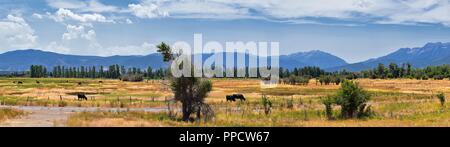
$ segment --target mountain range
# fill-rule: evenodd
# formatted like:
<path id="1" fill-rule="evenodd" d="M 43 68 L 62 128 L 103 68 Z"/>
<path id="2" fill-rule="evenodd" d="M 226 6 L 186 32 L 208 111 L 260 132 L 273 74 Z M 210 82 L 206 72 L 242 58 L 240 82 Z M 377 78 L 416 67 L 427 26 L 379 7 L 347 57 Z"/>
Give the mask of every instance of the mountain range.
<path id="1" fill-rule="evenodd" d="M 413 65 L 413 67 L 422 68 L 428 66 L 435 65 L 450 64 L 450 43 L 444 43 L 439 42 L 435 43 L 428 43 L 422 47 L 410 48 L 403 48 L 399 49 L 394 52 L 384 56 L 372 59 L 367 60 L 362 62 L 340 66 L 330 68 L 326 68 L 327 71 L 339 71 L 344 69 L 348 71 L 358 71 L 370 69 L 376 67 L 380 63 L 387 65 L 387 64 L 394 63 L 400 64 L 405 63 L 409 63 Z"/>
<path id="2" fill-rule="evenodd" d="M 117 64 L 127 67 L 136 67 L 146 69 L 149 65 L 153 68 L 158 68 L 167 67 L 167 63 L 164 63 L 160 54 L 156 53 L 143 56 L 112 56 L 108 57 L 92 56 L 67 55 L 33 49 L 28 49 L 26 50 L 19 50 L 7 52 L 0 55 L 0 71 L 22 71 L 29 70 L 31 65 L 42 65 L 50 69 L 55 66 L 59 65 L 69 67 L 92 66 L 107 66 Z M 340 58 L 321 51 L 312 51 L 308 52 L 302 52 L 294 54 L 280 56 L 280 65 L 287 65 L 286 68 L 302 67 L 307 66 L 315 66 L 323 68 L 327 68 L 346 65 L 348 63 Z M 237 53 L 223 53 L 227 55 L 234 55 L 236 61 L 239 54 L 246 56 L 246 64 L 248 67 L 248 59 L 257 59 L 258 56 L 249 54 Z M 213 54 L 207 53 L 202 55 L 204 61 Z M 223 63 L 227 62 L 225 57 Z"/>
<path id="3" fill-rule="evenodd" d="M 393 62 L 398 64 L 405 63 L 410 63 L 415 67 L 425 67 L 431 65 L 435 65 L 450 64 L 450 43 L 444 43 L 439 42 L 435 43 L 427 43 L 424 47 L 408 48 L 401 48 L 394 52 L 381 57 L 371 59 L 361 62 L 349 64 L 344 60 L 329 53 L 317 50 L 306 52 L 300 52 L 287 55 L 283 55 L 279 56 L 280 66 L 284 68 L 291 69 L 297 67 L 312 66 L 316 66 L 329 71 L 338 71 L 342 70 L 353 71 L 359 71 L 369 69 L 376 67 L 379 63 L 388 64 Z M 153 68 L 158 68 L 167 67 L 167 63 L 163 63 L 162 56 L 158 53 L 141 56 L 111 56 L 107 57 L 93 56 L 69 55 L 50 52 L 33 49 L 29 49 L 25 50 L 18 50 L 7 52 L 0 54 L 0 71 L 27 71 L 31 65 L 43 65 L 50 69 L 55 66 L 59 65 L 68 67 L 91 66 L 107 66 L 115 64 L 123 65 L 127 67 L 136 67 L 144 69 L 149 66 Z M 259 57 L 255 55 L 245 54 L 247 64 L 249 59 L 256 58 Z M 204 61 L 213 54 L 202 54 Z M 236 57 L 242 53 L 224 53 L 228 55 L 233 54 Z M 224 58 L 224 63 L 226 63 L 226 58 Z"/>

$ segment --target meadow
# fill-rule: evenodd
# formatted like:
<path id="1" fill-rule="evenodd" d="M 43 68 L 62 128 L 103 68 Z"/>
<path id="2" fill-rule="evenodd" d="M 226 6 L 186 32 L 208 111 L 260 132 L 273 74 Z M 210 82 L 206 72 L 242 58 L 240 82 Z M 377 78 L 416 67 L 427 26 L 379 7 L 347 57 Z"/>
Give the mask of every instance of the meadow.
<path id="1" fill-rule="evenodd" d="M 160 80 L 150 80 L 142 82 L 123 82 L 118 80 L 98 79 L 28 78 L 0 78 L 0 104 L 5 105 L 26 106 L 98 108 L 160 108 L 164 111 L 155 112 L 139 111 L 91 111 L 71 113 L 66 120 L 55 124 L 59 126 L 128 126 L 132 127 L 139 126 L 285 126 L 304 127 L 317 126 L 321 127 L 336 126 L 398 126 L 402 127 L 415 126 L 450 126 L 450 106 L 447 102 L 443 107 L 436 97 L 436 93 L 443 92 L 448 98 L 450 91 L 450 80 L 377 79 L 361 79 L 355 80 L 362 87 L 370 93 L 371 97 L 369 104 L 375 113 L 372 117 L 363 119 L 329 120 L 325 113 L 325 108 L 321 101 L 328 95 L 332 95 L 339 89 L 340 85 L 321 85 L 313 79 L 306 85 L 279 85 L 275 88 L 261 88 L 259 79 L 211 79 L 213 83 L 213 90 L 206 99 L 206 103 L 210 104 L 215 112 L 215 118 L 210 121 L 183 122 L 178 119 L 182 116 L 179 110 L 181 104 L 173 102 L 171 97 L 173 97 L 167 82 Z M 227 102 L 225 96 L 234 93 L 240 93 L 245 95 L 246 101 Z M 261 98 L 264 94 L 272 103 L 270 113 L 265 113 Z M 89 101 L 78 101 L 76 94 L 81 92 L 85 93 Z M 333 113 L 338 114 L 340 109 L 335 105 Z M 21 80 L 23 84 L 13 83 Z"/>

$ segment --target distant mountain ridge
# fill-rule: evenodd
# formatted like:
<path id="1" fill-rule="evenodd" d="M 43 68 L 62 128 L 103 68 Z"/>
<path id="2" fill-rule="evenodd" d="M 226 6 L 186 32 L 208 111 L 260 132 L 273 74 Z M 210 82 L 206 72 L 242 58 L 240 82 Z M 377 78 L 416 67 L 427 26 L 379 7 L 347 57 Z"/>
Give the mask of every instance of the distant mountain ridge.
<path id="1" fill-rule="evenodd" d="M 370 69 L 376 67 L 380 63 L 387 65 L 387 64 L 394 63 L 401 64 L 406 63 L 410 63 L 415 67 L 422 68 L 428 66 L 435 65 L 450 64 L 450 43 L 444 43 L 438 42 L 434 43 L 428 43 L 422 47 L 410 48 L 401 48 L 394 52 L 382 57 L 367 60 L 362 62 L 335 67 L 325 69 L 328 71 L 338 71 L 342 70 L 353 71 L 358 71 Z"/>
<path id="2" fill-rule="evenodd" d="M 284 68 L 291 69 L 297 67 L 314 66 L 319 67 L 328 71 L 338 71 L 342 70 L 353 71 L 359 71 L 374 68 L 380 63 L 386 64 L 395 63 L 400 64 L 405 63 L 409 63 L 413 65 L 413 67 L 424 67 L 434 65 L 450 64 L 450 43 L 445 43 L 438 42 L 434 43 L 428 43 L 422 47 L 410 48 L 401 48 L 394 52 L 381 57 L 371 59 L 357 63 L 349 64 L 344 60 L 329 53 L 317 50 L 306 52 L 300 52 L 287 55 L 279 55 L 280 66 Z M 68 67 L 91 66 L 107 66 L 115 64 L 123 65 L 127 67 L 136 67 L 144 69 L 150 66 L 153 68 L 158 68 L 167 67 L 167 63 L 164 63 L 160 54 L 156 53 L 143 56 L 112 56 L 108 57 L 90 56 L 68 55 L 32 49 L 26 50 L 19 50 L 7 52 L 0 55 L 0 71 L 27 71 L 31 65 L 43 65 L 50 69 L 55 66 L 59 65 Z M 246 66 L 248 66 L 248 59 L 254 59 L 259 57 L 257 55 L 245 54 L 247 63 Z M 203 54 L 203 61 L 204 61 L 213 54 Z M 233 54 L 236 58 L 238 54 L 244 54 L 242 53 L 224 53 L 228 55 Z M 224 64 L 226 60 L 224 56 Z"/>
<path id="3" fill-rule="evenodd" d="M 29 69 L 31 65 L 41 65 L 45 66 L 49 68 L 59 65 L 68 67 L 91 66 L 107 66 L 115 64 L 126 65 L 137 65 L 134 67 L 146 68 L 147 66 L 158 67 L 164 66 L 165 63 L 163 63 L 162 58 L 159 54 L 152 54 L 145 56 L 115 56 L 105 57 L 93 56 L 89 56 L 67 55 L 44 51 L 32 49 L 26 50 L 18 50 L 4 53 L 0 55 L 0 71 L 24 71 Z"/>
<path id="4" fill-rule="evenodd" d="M 143 56 L 112 56 L 108 57 L 92 56 L 68 55 L 32 49 L 25 50 L 19 50 L 7 52 L 0 55 L 0 71 L 27 71 L 31 65 L 43 65 L 50 69 L 55 66 L 59 65 L 69 67 L 92 66 L 107 66 L 115 64 L 123 65 L 127 67 L 136 67 L 144 69 L 150 66 L 153 68 L 158 68 L 167 67 L 167 63 L 164 63 L 160 54 L 156 53 Z M 303 52 L 287 55 L 283 55 L 279 56 L 280 62 L 280 66 L 291 69 L 295 67 L 314 66 L 325 68 L 346 65 L 347 63 L 342 59 L 333 55 L 321 51 L 315 50 L 316 51 Z M 252 59 L 259 57 L 254 55 L 245 54 L 247 64 L 249 58 Z M 213 54 L 203 54 L 203 61 L 212 55 Z M 244 54 L 242 53 L 235 53 L 235 61 L 238 54 Z M 228 55 L 234 53 L 223 53 Z M 226 63 L 225 59 L 224 57 L 224 63 Z"/>
<path id="5" fill-rule="evenodd" d="M 284 68 L 292 69 L 296 67 L 314 66 L 319 67 L 324 69 L 339 66 L 347 65 L 348 63 L 344 60 L 340 58 L 329 53 L 317 50 L 312 50 L 314 51 L 304 52 L 300 52 L 288 55 L 284 55 L 280 56 L 280 66 Z"/>

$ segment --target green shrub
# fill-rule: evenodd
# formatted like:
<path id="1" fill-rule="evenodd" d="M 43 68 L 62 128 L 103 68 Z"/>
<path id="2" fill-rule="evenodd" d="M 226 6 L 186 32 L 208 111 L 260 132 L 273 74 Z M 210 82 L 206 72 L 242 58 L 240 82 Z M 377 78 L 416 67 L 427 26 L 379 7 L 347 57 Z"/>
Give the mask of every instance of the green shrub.
<path id="1" fill-rule="evenodd" d="M 337 94 L 328 98 L 322 102 L 325 106 L 326 112 L 328 117 L 332 119 L 332 104 L 340 105 L 341 111 L 340 117 L 344 119 L 353 118 L 362 118 L 371 116 L 373 113 L 370 106 L 367 105 L 367 103 L 370 99 L 370 95 L 364 90 L 356 83 L 346 80 L 341 84 L 341 88 L 338 90 Z"/>
<path id="2" fill-rule="evenodd" d="M 364 90 L 356 83 L 349 81 L 344 81 L 341 86 L 341 87 L 338 91 L 336 96 L 335 99 L 336 104 L 341 106 L 341 117 L 344 118 L 359 118 L 367 116 L 371 113 L 370 107 L 367 107 L 367 103 L 370 99 L 370 95 Z"/>
<path id="3" fill-rule="evenodd" d="M 266 115 L 269 115 L 271 113 L 272 107 L 272 103 L 264 94 L 262 97 L 262 103 L 264 107 L 264 111 Z"/>
<path id="4" fill-rule="evenodd" d="M 446 105 L 445 104 L 445 97 L 444 93 L 440 93 L 436 95 L 438 99 L 439 99 L 442 106 Z"/>
<path id="5" fill-rule="evenodd" d="M 330 120 L 334 119 L 333 114 L 333 110 L 332 105 L 335 103 L 334 98 L 330 97 L 325 98 L 327 99 L 322 100 L 323 105 L 324 103 L 325 109 L 325 113 L 328 119 Z"/>
<path id="6" fill-rule="evenodd" d="M 67 102 L 63 101 L 59 101 L 58 103 L 58 107 L 66 107 L 68 105 Z"/>
<path id="7" fill-rule="evenodd" d="M 294 101 L 293 98 L 289 98 L 291 99 L 287 99 L 286 102 L 286 107 L 289 109 L 293 109 L 294 107 L 294 103 L 293 105 Z"/>

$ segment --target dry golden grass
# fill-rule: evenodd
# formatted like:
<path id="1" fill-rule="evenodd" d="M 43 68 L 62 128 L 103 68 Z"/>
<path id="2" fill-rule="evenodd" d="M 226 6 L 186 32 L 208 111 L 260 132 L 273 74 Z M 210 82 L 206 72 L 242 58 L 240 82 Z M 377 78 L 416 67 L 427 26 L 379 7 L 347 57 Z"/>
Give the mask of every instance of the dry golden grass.
<path id="1" fill-rule="evenodd" d="M 79 113 L 70 117 L 67 123 L 68 126 L 450 126 L 450 108 L 449 104 L 442 108 L 435 96 L 438 92 L 444 92 L 448 99 L 450 91 L 450 80 L 420 80 L 402 79 L 384 80 L 362 79 L 355 80 L 372 95 L 371 105 L 376 114 L 374 117 L 364 120 L 337 120 L 331 121 L 327 119 L 324 113 L 324 107 L 321 102 L 322 97 L 335 93 L 340 85 L 321 85 L 312 80 L 307 86 L 295 85 L 279 85 L 275 88 L 261 88 L 259 80 L 253 79 L 213 79 L 213 91 L 208 95 L 206 102 L 211 105 L 216 113 L 214 121 L 188 123 L 177 121 L 167 117 L 166 113 L 132 112 L 99 112 Z M 163 81 L 155 80 L 133 83 L 102 79 L 103 84 L 98 83 L 99 79 L 0 79 L 0 98 L 21 99 L 31 97 L 37 100 L 50 100 L 58 101 L 60 95 L 67 99 L 69 105 L 78 105 L 82 107 L 119 107 L 119 104 L 115 105 L 110 104 L 119 97 L 123 100 L 125 107 L 166 107 L 165 98 L 173 97 L 170 91 Z M 267 95 L 274 105 L 271 115 L 265 115 L 262 110 L 261 99 L 262 94 Z M 244 102 L 225 102 L 225 96 L 234 93 L 243 93 L 248 100 Z M 95 101 L 82 102 L 74 101 L 75 96 L 70 93 L 85 92 L 90 97 L 95 97 Z M 24 85 L 16 85 L 11 82 L 20 80 L 25 81 Z M 289 99 L 293 101 L 293 108 L 287 108 Z M 41 80 L 41 85 L 35 84 L 34 80 Z M 125 103 L 129 97 L 133 98 L 130 103 Z M 80 86 L 76 85 L 79 81 L 84 83 Z M 335 113 L 339 113 L 336 106 Z M 28 103 L 15 103 L 25 105 Z"/>
<path id="2" fill-rule="evenodd" d="M 26 114 L 25 113 L 24 111 L 8 108 L 0 108 L 0 122 L 2 122 L 8 119 L 10 119 L 15 118 Z"/>

